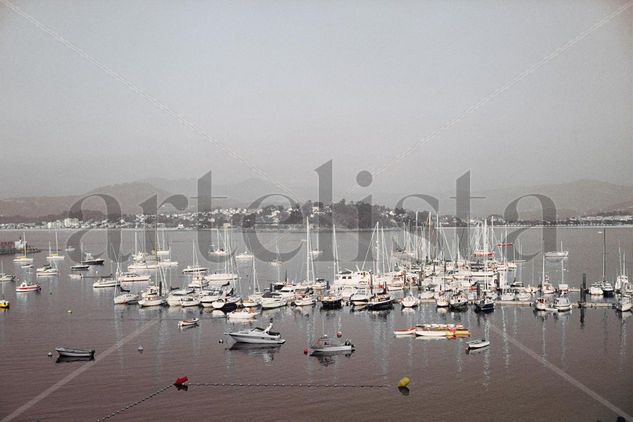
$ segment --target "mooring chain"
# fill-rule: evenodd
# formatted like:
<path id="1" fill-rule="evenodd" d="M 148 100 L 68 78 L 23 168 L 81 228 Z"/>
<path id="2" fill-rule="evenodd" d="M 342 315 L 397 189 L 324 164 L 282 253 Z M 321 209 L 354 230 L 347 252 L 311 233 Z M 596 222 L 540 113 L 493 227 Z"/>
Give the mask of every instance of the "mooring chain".
<path id="1" fill-rule="evenodd" d="M 321 384 L 285 383 L 219 383 L 192 383 L 182 384 L 182 387 L 271 387 L 294 388 L 359 388 L 363 389 L 380 388 L 384 388 L 388 387 L 387 385 L 373 384 L 362 384 L 358 385 L 348 384 Z M 179 388 L 174 384 L 170 384 L 136 401 L 131 403 L 124 407 L 104 417 L 97 420 L 97 422 L 101 422 L 114 417 L 152 398 L 173 387 Z"/>
<path id="2" fill-rule="evenodd" d="M 273 387 L 296 388 L 384 388 L 388 387 L 387 385 L 373 384 L 362 385 L 344 384 L 321 384 L 285 383 L 188 383 L 187 386 L 226 387 Z"/>
<path id="3" fill-rule="evenodd" d="M 113 417 L 138 405 L 146 401 L 175 386 L 171 384 L 156 391 L 151 394 L 140 399 L 104 417 L 97 420 L 97 422 L 104 421 Z"/>

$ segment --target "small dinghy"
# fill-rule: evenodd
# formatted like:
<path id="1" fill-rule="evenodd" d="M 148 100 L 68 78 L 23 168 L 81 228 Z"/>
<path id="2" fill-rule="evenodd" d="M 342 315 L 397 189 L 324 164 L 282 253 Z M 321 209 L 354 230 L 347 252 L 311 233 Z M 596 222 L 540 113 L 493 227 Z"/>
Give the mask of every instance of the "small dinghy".
<path id="1" fill-rule="evenodd" d="M 58 352 L 60 357 L 69 358 L 79 358 L 90 359 L 94 358 L 95 350 L 93 349 L 87 350 L 89 349 L 77 349 L 62 347 L 57 347 L 55 350 Z"/>
<path id="2" fill-rule="evenodd" d="M 187 328 L 191 327 L 198 326 L 199 319 L 198 318 L 194 318 L 192 319 L 182 320 L 178 322 L 178 327 L 181 328 Z"/>
<path id="3" fill-rule="evenodd" d="M 482 340 L 476 340 L 467 342 L 467 349 L 470 350 L 481 349 L 490 346 L 490 341 L 485 339 L 480 339 Z"/>
<path id="4" fill-rule="evenodd" d="M 349 339 L 347 339 L 342 343 L 335 340 L 330 339 L 327 335 L 324 335 L 318 339 L 311 345 L 312 355 L 321 355 L 325 354 L 338 353 L 351 353 L 356 349 Z"/>
<path id="5" fill-rule="evenodd" d="M 398 330 L 394 330 L 394 335 L 397 336 L 415 336 L 416 334 L 416 327 L 412 327 L 412 328 Z"/>

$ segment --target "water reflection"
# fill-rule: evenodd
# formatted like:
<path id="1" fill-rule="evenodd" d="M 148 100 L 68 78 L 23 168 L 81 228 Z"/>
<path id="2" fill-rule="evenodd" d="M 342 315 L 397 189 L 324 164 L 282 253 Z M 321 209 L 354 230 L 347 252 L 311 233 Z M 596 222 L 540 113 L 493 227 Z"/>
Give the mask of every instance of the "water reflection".
<path id="1" fill-rule="evenodd" d="M 279 353 L 281 345 L 257 344 L 240 343 L 238 342 L 229 347 L 227 350 L 234 352 L 241 352 L 246 354 L 250 356 L 261 357 L 265 363 L 271 363 L 274 359 L 275 354 Z"/>

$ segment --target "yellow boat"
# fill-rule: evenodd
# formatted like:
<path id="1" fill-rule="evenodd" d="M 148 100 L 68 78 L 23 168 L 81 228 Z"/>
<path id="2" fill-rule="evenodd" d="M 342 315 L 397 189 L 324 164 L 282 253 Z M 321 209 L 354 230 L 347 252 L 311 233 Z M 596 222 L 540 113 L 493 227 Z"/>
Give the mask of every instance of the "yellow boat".
<path id="1" fill-rule="evenodd" d="M 9 301 L 5 300 L 0 300 L 0 309 L 7 309 L 11 306 L 10 305 Z"/>

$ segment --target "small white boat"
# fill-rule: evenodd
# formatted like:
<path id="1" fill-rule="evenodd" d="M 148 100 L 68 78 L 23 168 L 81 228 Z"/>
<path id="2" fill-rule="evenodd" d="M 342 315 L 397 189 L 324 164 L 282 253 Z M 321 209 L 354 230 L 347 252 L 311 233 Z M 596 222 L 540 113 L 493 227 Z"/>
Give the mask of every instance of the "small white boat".
<path id="1" fill-rule="evenodd" d="M 10 274 L 4 273 L 0 273 L 0 282 L 7 282 L 14 281 L 14 276 Z"/>
<path id="2" fill-rule="evenodd" d="M 526 302 L 530 300 L 532 296 L 531 293 L 530 293 L 526 291 L 521 291 L 516 294 L 516 298 L 517 300 L 522 302 Z"/>
<path id="3" fill-rule="evenodd" d="M 116 279 L 114 278 L 101 278 L 93 283 L 93 288 L 105 288 L 116 287 L 120 286 L 120 282 Z"/>
<path id="4" fill-rule="evenodd" d="M 188 266 L 181 272 L 184 274 L 202 274 L 207 272 L 208 268 L 200 266 Z"/>
<path id="5" fill-rule="evenodd" d="M 253 259 L 254 255 L 247 250 L 237 255 L 236 254 L 235 259 L 238 261 L 248 261 Z"/>
<path id="6" fill-rule="evenodd" d="M 313 306 L 316 302 L 313 296 L 304 296 L 294 301 L 295 306 L 303 307 L 304 306 Z"/>
<path id="7" fill-rule="evenodd" d="M 135 272 L 131 272 L 127 271 L 129 272 L 117 273 L 116 278 L 121 282 L 146 282 L 150 281 L 151 277 L 149 274 L 139 274 Z"/>
<path id="8" fill-rule="evenodd" d="M 195 296 L 187 295 L 181 298 L 180 302 L 180 306 L 184 308 L 185 307 L 195 307 L 200 306 L 201 302 L 199 298 L 200 297 Z"/>
<path id="9" fill-rule="evenodd" d="M 632 310 L 633 308 L 633 304 L 630 296 L 626 296 L 624 294 L 616 304 L 616 311 L 621 312 L 627 312 Z"/>
<path id="10" fill-rule="evenodd" d="M 327 335 L 324 335 L 311 344 L 311 355 L 318 355 L 334 353 L 350 353 L 355 350 L 354 346 L 348 338 L 342 343 L 335 340 L 330 339 Z"/>
<path id="11" fill-rule="evenodd" d="M 534 306 L 537 311 L 546 311 L 548 308 L 549 307 L 547 302 L 544 297 L 540 297 L 535 301 Z"/>
<path id="12" fill-rule="evenodd" d="M 257 314 L 256 310 L 253 308 L 244 308 L 242 309 L 233 311 L 227 314 L 227 319 L 231 321 L 247 321 L 252 320 L 256 318 Z"/>
<path id="13" fill-rule="evenodd" d="M 484 348 L 490 346 L 490 341 L 485 339 L 480 339 L 482 340 L 475 340 L 467 342 L 467 349 L 470 350 L 479 349 Z"/>
<path id="14" fill-rule="evenodd" d="M 440 294 L 436 299 L 436 306 L 439 308 L 445 308 L 449 306 L 449 302 L 445 294 Z"/>
<path id="15" fill-rule="evenodd" d="M 603 294 L 601 283 L 597 282 L 595 283 L 594 283 L 589 287 L 588 292 L 591 296 L 602 296 Z"/>
<path id="16" fill-rule="evenodd" d="M 181 328 L 187 328 L 191 327 L 198 326 L 199 319 L 197 318 L 191 318 L 193 319 L 181 320 L 178 323 L 178 327 Z"/>
<path id="17" fill-rule="evenodd" d="M 41 290 L 41 286 L 39 284 L 35 283 L 36 284 L 31 284 L 25 281 L 23 281 L 20 285 L 16 287 L 16 292 L 28 292 L 39 291 Z"/>
<path id="18" fill-rule="evenodd" d="M 263 297 L 260 304 L 261 304 L 262 309 L 273 309 L 282 307 L 287 306 L 287 301 L 285 298 L 281 297 Z"/>
<path id="19" fill-rule="evenodd" d="M 123 293 L 120 295 L 118 295 L 114 297 L 114 304 L 120 304 L 118 305 L 127 304 L 133 304 L 138 302 L 138 295 L 130 293 Z"/>
<path id="20" fill-rule="evenodd" d="M 562 295 L 554 300 L 554 307 L 557 311 L 562 312 L 571 311 L 572 307 L 571 301 L 569 299 L 566 295 Z"/>
<path id="21" fill-rule="evenodd" d="M 411 295 L 407 295 L 409 296 L 406 296 L 402 299 L 401 304 L 404 308 L 412 308 L 418 306 L 420 300 Z"/>
<path id="22" fill-rule="evenodd" d="M 17 257 L 13 260 L 14 263 L 22 265 L 23 264 L 29 264 L 33 262 L 33 258 L 26 255 L 22 255 Z"/>
<path id="23" fill-rule="evenodd" d="M 57 276 L 59 272 L 58 273 L 58 269 L 49 264 L 48 264 L 36 269 L 36 276 L 40 277 Z"/>
<path id="24" fill-rule="evenodd" d="M 422 291 L 419 295 L 419 299 L 422 300 L 429 300 L 434 298 L 434 292 L 429 290 L 424 290 L 426 291 Z"/>
<path id="25" fill-rule="evenodd" d="M 258 327 L 252 329 L 239 331 L 228 333 L 236 342 L 255 344 L 283 344 L 286 340 L 281 338 L 280 333 L 271 331 L 273 325 L 272 323 L 265 329 Z"/>
<path id="26" fill-rule="evenodd" d="M 615 292 L 615 290 L 610 282 L 606 281 L 602 281 L 601 288 L 604 296 L 609 297 L 613 296 Z"/>
<path id="27" fill-rule="evenodd" d="M 402 336 L 415 336 L 416 334 L 416 328 L 414 327 L 411 328 L 398 330 L 394 330 L 394 335 L 399 337 Z"/>
<path id="28" fill-rule="evenodd" d="M 56 347 L 55 349 L 61 357 L 65 357 L 88 358 L 94 358 L 95 350 L 93 349 L 75 349 L 63 347 Z"/>
<path id="29" fill-rule="evenodd" d="M 83 264 L 77 264 L 72 266 L 71 267 L 71 271 L 85 271 L 89 270 L 89 265 Z"/>
<path id="30" fill-rule="evenodd" d="M 151 293 L 149 294 L 144 295 L 142 299 L 138 301 L 138 305 L 141 307 L 148 307 L 161 306 L 165 304 L 165 298 L 157 294 Z"/>

